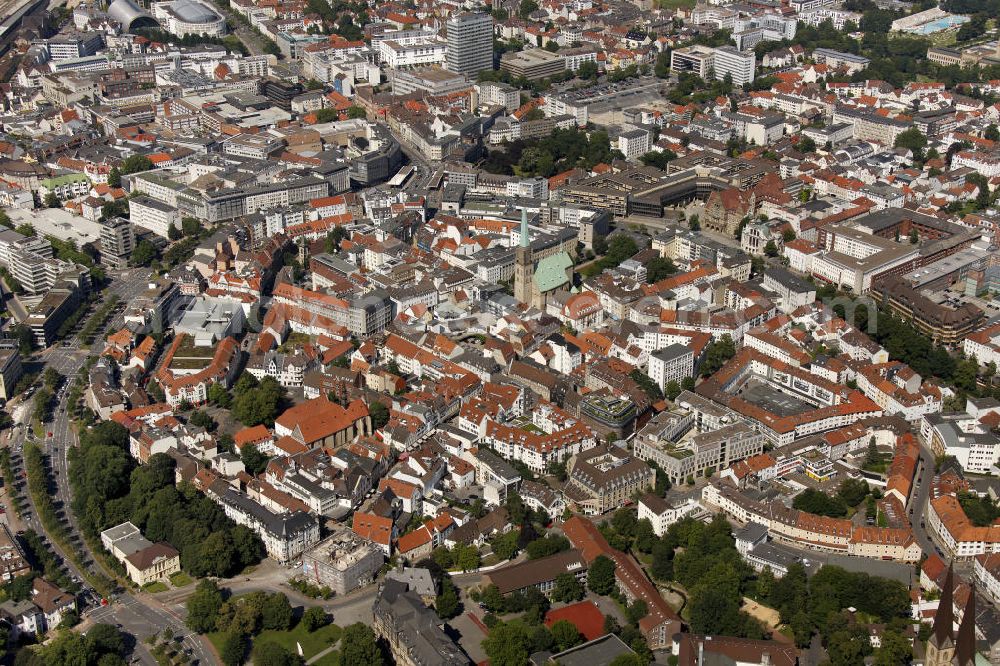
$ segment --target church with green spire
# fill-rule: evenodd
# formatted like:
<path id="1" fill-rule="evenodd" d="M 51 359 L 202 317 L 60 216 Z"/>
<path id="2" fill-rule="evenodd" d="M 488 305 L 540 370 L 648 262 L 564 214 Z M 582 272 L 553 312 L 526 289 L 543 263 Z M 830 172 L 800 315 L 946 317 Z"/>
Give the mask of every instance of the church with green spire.
<path id="1" fill-rule="evenodd" d="M 533 307 L 544 310 L 549 298 L 553 295 L 562 291 L 568 291 L 572 284 L 573 260 L 569 253 L 557 246 L 554 251 L 536 253 L 532 247 L 528 222 L 527 211 L 522 208 L 519 244 L 516 251 L 514 277 L 514 297 L 519 301 Z"/>

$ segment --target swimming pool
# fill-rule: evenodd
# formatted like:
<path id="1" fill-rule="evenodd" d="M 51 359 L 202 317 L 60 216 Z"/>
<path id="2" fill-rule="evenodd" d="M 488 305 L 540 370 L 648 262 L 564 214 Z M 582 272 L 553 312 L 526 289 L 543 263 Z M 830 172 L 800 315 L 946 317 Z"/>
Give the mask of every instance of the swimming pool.
<path id="1" fill-rule="evenodd" d="M 956 27 L 970 20 L 970 17 L 959 15 L 949 15 L 923 24 L 915 27 L 910 30 L 911 33 L 921 35 L 927 35 Z"/>

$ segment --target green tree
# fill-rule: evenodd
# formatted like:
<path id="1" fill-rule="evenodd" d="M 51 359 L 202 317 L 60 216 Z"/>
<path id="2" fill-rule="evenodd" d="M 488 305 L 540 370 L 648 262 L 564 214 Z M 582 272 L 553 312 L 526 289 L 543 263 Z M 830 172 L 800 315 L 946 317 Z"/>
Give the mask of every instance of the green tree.
<path id="1" fill-rule="evenodd" d="M 110 170 L 108 175 L 107 182 L 108 186 L 112 188 L 121 188 L 121 171 L 117 166 L 113 166 Z"/>
<path id="2" fill-rule="evenodd" d="M 582 79 L 593 80 L 597 78 L 599 72 L 596 62 L 590 61 L 584 61 L 579 66 L 576 73 L 578 77 Z"/>
<path id="3" fill-rule="evenodd" d="M 996 123 L 991 123 L 986 129 L 984 133 L 984 138 L 988 140 L 996 142 L 1000 141 L 1000 131 Z"/>
<path id="4" fill-rule="evenodd" d="M 866 482 L 862 479 L 858 479 L 846 478 L 840 485 L 837 492 L 838 496 L 849 506 L 854 507 L 861 503 L 869 493 L 869 488 Z"/>
<path id="5" fill-rule="evenodd" d="M 238 666 L 244 662 L 244 657 L 246 653 L 248 642 L 246 636 L 239 632 L 231 631 L 225 637 L 220 652 L 221 659 L 226 666 Z"/>
<path id="6" fill-rule="evenodd" d="M 637 383 L 642 390 L 648 395 L 651 400 L 655 401 L 664 397 L 660 386 L 645 373 L 636 367 L 628 376 Z"/>
<path id="7" fill-rule="evenodd" d="M 657 580 L 673 580 L 674 574 L 674 561 L 673 563 L 674 551 L 673 546 L 667 541 L 662 539 L 653 544 L 653 563 L 649 570 Z"/>
<path id="8" fill-rule="evenodd" d="M 58 208 L 62 207 L 62 202 L 58 196 L 53 192 L 51 191 L 46 194 L 44 199 L 43 204 L 46 208 Z"/>
<path id="9" fill-rule="evenodd" d="M 252 659 L 254 666 L 298 666 L 304 663 L 302 658 L 275 642 L 267 640 L 259 640 L 254 642 L 252 653 Z"/>
<path id="10" fill-rule="evenodd" d="M 739 601 L 719 587 L 705 585 L 701 586 L 691 602 L 690 625 L 693 632 L 707 634 L 741 635 L 745 621 L 739 612 Z"/>
<path id="11" fill-rule="evenodd" d="M 567 620 L 560 620 L 552 624 L 550 628 L 557 652 L 561 652 L 570 649 L 584 641 L 577 627 Z"/>
<path id="12" fill-rule="evenodd" d="M 793 507 L 799 510 L 823 516 L 834 517 L 845 517 L 848 512 L 848 506 L 842 498 L 836 495 L 832 496 L 812 488 L 806 488 L 803 492 L 796 496 L 793 502 Z"/>
<path id="13" fill-rule="evenodd" d="M 154 167 L 152 161 L 144 155 L 132 155 L 123 160 L 120 170 L 121 174 L 124 175 L 136 173 L 150 170 Z"/>
<path id="14" fill-rule="evenodd" d="M 804 153 L 808 153 L 815 152 L 816 148 L 814 140 L 806 136 L 802 136 L 796 145 L 796 147 L 800 152 Z"/>
<path id="15" fill-rule="evenodd" d="M 666 149 L 664 150 L 657 150 L 648 152 L 640 156 L 640 160 L 644 165 L 654 167 L 665 170 L 670 162 L 678 157 L 672 150 Z"/>
<path id="16" fill-rule="evenodd" d="M 368 406 L 370 416 L 372 423 L 372 429 L 377 430 L 382 428 L 390 421 L 390 413 L 388 408 L 381 402 L 373 400 Z"/>
<path id="17" fill-rule="evenodd" d="M 262 611 L 262 625 L 263 629 L 268 630 L 285 631 L 291 628 L 294 616 L 292 608 L 286 595 L 279 592 L 269 595 L 264 603 Z"/>
<path id="18" fill-rule="evenodd" d="M 51 390 L 56 389 L 61 382 L 63 377 L 54 367 L 48 366 L 43 374 L 43 382 L 46 387 Z"/>
<path id="19" fill-rule="evenodd" d="M 519 17 L 526 20 L 531 14 L 539 9 L 538 3 L 534 0 L 521 0 L 518 10 Z"/>
<path id="20" fill-rule="evenodd" d="M 17 324 L 10 329 L 10 334 L 17 342 L 19 351 L 23 355 L 28 355 L 33 351 L 35 343 L 35 339 L 31 329 L 26 324 Z"/>
<path id="21" fill-rule="evenodd" d="M 506 603 L 497 586 L 492 584 L 484 589 L 481 595 L 480 601 L 490 613 L 497 613 L 503 611 L 505 607 Z"/>
<path id="22" fill-rule="evenodd" d="M 529 560 L 540 559 L 569 549 L 570 545 L 569 541 L 565 536 L 551 534 L 539 539 L 534 540 L 525 547 Z"/>
<path id="23" fill-rule="evenodd" d="M 764 248 L 764 254 L 769 257 L 776 257 L 779 253 L 777 246 L 773 240 L 768 240 Z"/>
<path id="24" fill-rule="evenodd" d="M 977 387 L 977 377 L 979 369 L 978 362 L 974 359 L 963 359 L 957 362 L 952 378 L 953 383 L 956 387 L 965 391 L 975 391 Z"/>
<path id="25" fill-rule="evenodd" d="M 352 106 L 347 109 L 347 115 L 348 119 L 363 119 L 367 117 L 367 112 L 363 107 L 357 106 Z"/>
<path id="26" fill-rule="evenodd" d="M 894 143 L 894 147 L 909 149 L 913 154 L 915 162 L 923 162 L 923 151 L 927 144 L 927 137 L 918 129 L 915 126 L 899 134 Z"/>
<path id="27" fill-rule="evenodd" d="M 266 376 L 258 384 L 248 372 L 243 374 L 234 389 L 234 398 L 232 406 L 232 415 L 247 427 L 263 424 L 268 426 L 272 425 L 284 402 L 284 390 L 273 377 Z M 244 381 L 244 377 L 250 377 L 252 381 Z"/>
<path id="28" fill-rule="evenodd" d="M 203 428 L 212 433 L 217 428 L 217 424 L 213 418 L 206 412 L 201 410 L 196 410 L 189 416 L 189 421 L 192 425 Z"/>
<path id="29" fill-rule="evenodd" d="M 456 617 L 461 611 L 461 605 L 458 590 L 448 575 L 443 575 L 441 581 L 441 591 L 437 596 L 435 600 L 435 609 L 438 615 L 441 619 L 446 620 Z"/>
<path id="30" fill-rule="evenodd" d="M 183 217 L 181 221 L 181 229 L 184 236 L 191 237 L 195 237 L 200 235 L 204 227 L 202 222 L 198 218 L 190 217 Z"/>
<path id="31" fill-rule="evenodd" d="M 226 389 L 224 385 L 214 382 L 209 387 L 207 394 L 209 402 L 223 408 L 229 408 L 232 402 L 232 396 Z"/>
<path id="32" fill-rule="evenodd" d="M 598 594 L 605 595 L 610 594 L 615 587 L 615 566 L 613 561 L 604 555 L 599 555 L 592 563 L 588 572 L 588 588 Z"/>
<path id="33" fill-rule="evenodd" d="M 508 560 L 517 555 L 519 549 L 518 546 L 519 533 L 513 530 L 495 538 L 490 542 L 494 554 L 501 560 Z"/>
<path id="34" fill-rule="evenodd" d="M 356 664 L 360 666 L 382 666 L 384 658 L 376 642 L 375 634 L 371 628 L 361 623 L 355 623 L 345 628 L 341 638 L 341 644 L 340 655 L 342 664 Z"/>
<path id="35" fill-rule="evenodd" d="M 581 600 L 584 594 L 583 587 L 574 575 L 567 572 L 562 572 L 556 577 L 552 594 L 553 601 L 568 603 Z"/>
<path id="36" fill-rule="evenodd" d="M 664 51 L 658 54 L 654 66 L 654 75 L 658 78 L 669 78 L 671 70 L 670 67 L 670 54 Z"/>
<path id="37" fill-rule="evenodd" d="M 329 623 L 329 616 L 322 607 L 314 606 L 306 609 L 303 613 L 300 623 L 307 632 L 312 632 L 324 626 Z"/>
<path id="38" fill-rule="evenodd" d="M 637 522 L 635 529 L 634 545 L 635 549 L 643 553 L 651 553 L 657 539 L 650 520 L 645 518 Z"/>
<path id="39" fill-rule="evenodd" d="M 625 612 L 626 619 L 632 624 L 638 624 L 639 621 L 648 614 L 648 605 L 643 599 L 637 599 L 630 605 L 626 607 Z"/>
<path id="40" fill-rule="evenodd" d="M 910 641 L 898 631 L 891 629 L 886 629 L 882 634 L 880 647 L 874 651 L 875 666 L 905 666 L 911 662 L 913 657 L 913 651 Z"/>
<path id="41" fill-rule="evenodd" d="M 673 401 L 677 399 L 681 392 L 681 388 L 676 380 L 672 380 L 667 383 L 665 393 L 665 397 L 670 400 Z"/>
<path id="42" fill-rule="evenodd" d="M 486 639 L 482 641 L 482 646 L 490 661 L 491 666 L 523 666 L 528 660 L 530 643 L 527 629 L 523 623 L 516 620 L 508 623 L 502 623 L 492 628 Z"/>
<path id="43" fill-rule="evenodd" d="M 137 243 L 131 257 L 131 262 L 133 266 L 138 266 L 147 267 L 158 258 L 159 254 L 155 246 L 150 241 L 143 239 Z"/>
<path id="44" fill-rule="evenodd" d="M 205 633 L 215 628 L 218 614 L 223 602 L 222 594 L 215 582 L 208 579 L 202 579 L 186 602 L 187 614 L 186 623 L 188 627 L 199 633 Z"/>
<path id="45" fill-rule="evenodd" d="M 266 468 L 269 457 L 260 451 L 254 444 L 250 443 L 243 446 L 241 450 L 241 459 L 245 467 L 248 474 L 255 476 L 263 472 Z"/>
<path id="46" fill-rule="evenodd" d="M 668 258 L 658 257 L 654 257 L 645 264 L 646 274 L 646 281 L 651 284 L 659 281 L 676 273 L 677 269 L 672 260 Z"/>
<path id="47" fill-rule="evenodd" d="M 718 340 L 713 340 L 708 346 L 704 361 L 701 368 L 701 375 L 704 377 L 709 377 L 719 370 L 728 361 L 735 356 L 736 350 L 732 339 L 727 333 Z"/>
<path id="48" fill-rule="evenodd" d="M 470 571 L 478 568 L 480 563 L 479 549 L 472 545 L 464 546 L 460 545 L 456 547 L 457 553 L 455 558 L 456 566 L 463 571 Z"/>

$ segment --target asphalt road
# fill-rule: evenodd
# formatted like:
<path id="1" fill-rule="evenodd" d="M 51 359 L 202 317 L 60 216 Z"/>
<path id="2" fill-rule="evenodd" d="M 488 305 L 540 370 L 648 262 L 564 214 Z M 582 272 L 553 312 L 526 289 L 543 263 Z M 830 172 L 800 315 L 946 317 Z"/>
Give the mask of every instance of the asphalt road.
<path id="1" fill-rule="evenodd" d="M 928 511 L 929 494 L 934 474 L 935 458 L 925 446 L 921 446 L 918 471 L 915 476 L 914 487 L 908 511 L 911 527 L 915 538 L 923 551 L 929 555 L 936 552 L 938 548 L 931 537 L 929 530 L 926 526 L 926 515 Z"/>

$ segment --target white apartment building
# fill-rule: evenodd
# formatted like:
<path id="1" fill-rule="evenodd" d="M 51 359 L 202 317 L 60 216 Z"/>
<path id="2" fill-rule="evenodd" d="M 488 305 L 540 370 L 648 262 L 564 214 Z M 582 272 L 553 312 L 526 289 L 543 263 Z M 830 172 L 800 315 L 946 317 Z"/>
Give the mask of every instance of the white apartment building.
<path id="1" fill-rule="evenodd" d="M 672 380 L 680 384 L 684 378 L 694 376 L 694 358 L 692 349 L 684 345 L 675 343 L 649 355 L 649 375 L 663 391 Z"/>
<path id="2" fill-rule="evenodd" d="M 696 497 L 688 497 L 670 504 L 663 498 L 657 495 L 650 494 L 641 498 L 638 503 L 638 520 L 646 519 L 650 521 L 655 534 L 660 537 L 666 534 L 670 526 L 687 516 L 699 510 L 701 506 Z"/>
<path id="3" fill-rule="evenodd" d="M 675 49 L 671 54 L 671 70 L 675 72 L 691 72 L 703 79 L 707 79 L 709 71 L 713 69 L 716 49 L 701 45 L 695 45 L 690 47 Z"/>
<path id="4" fill-rule="evenodd" d="M 479 106 L 502 106 L 509 112 L 516 110 L 520 105 L 520 91 L 512 86 L 501 82 L 485 82 L 481 83 L 477 83 L 474 87 L 479 97 Z"/>
<path id="5" fill-rule="evenodd" d="M 426 41 L 406 44 L 391 40 L 384 40 L 379 42 L 379 56 L 382 63 L 393 69 L 423 65 L 434 65 L 444 63 L 446 57 L 447 43 L 436 39 Z"/>
<path id="6" fill-rule="evenodd" d="M 128 176 L 123 176 L 123 183 L 127 184 L 126 189 L 130 192 L 138 192 L 143 193 L 154 199 L 174 208 L 177 208 L 177 196 L 183 190 L 185 186 L 153 172 L 142 172 Z"/>
<path id="7" fill-rule="evenodd" d="M 169 238 L 169 229 L 173 227 L 179 229 L 181 225 L 181 217 L 177 208 L 150 197 L 145 196 L 132 199 L 129 204 L 130 216 L 130 221 L 135 225 L 151 231 L 164 238 Z"/>
<path id="8" fill-rule="evenodd" d="M 645 130 L 639 128 L 623 132 L 618 138 L 618 149 L 625 155 L 626 159 L 635 159 L 649 151 L 650 147 L 650 134 Z"/>
<path id="9" fill-rule="evenodd" d="M 861 15 L 860 13 L 827 7 L 821 7 L 805 12 L 799 15 L 798 20 L 812 26 L 816 27 L 828 20 L 831 21 L 835 29 L 839 31 L 844 29 L 844 25 L 849 21 L 853 22 L 855 26 L 860 25 Z"/>
<path id="10" fill-rule="evenodd" d="M 597 63 L 597 50 L 587 47 L 574 48 L 566 49 L 560 52 L 564 59 L 566 69 L 575 73 L 584 62 L 592 62 Z"/>
<path id="11" fill-rule="evenodd" d="M 752 82 L 755 78 L 756 58 L 753 52 L 742 52 L 735 48 L 727 45 L 714 50 L 714 59 L 713 63 L 716 79 L 723 80 L 727 75 L 731 76 L 732 83 L 737 86 L 743 86 Z"/>

